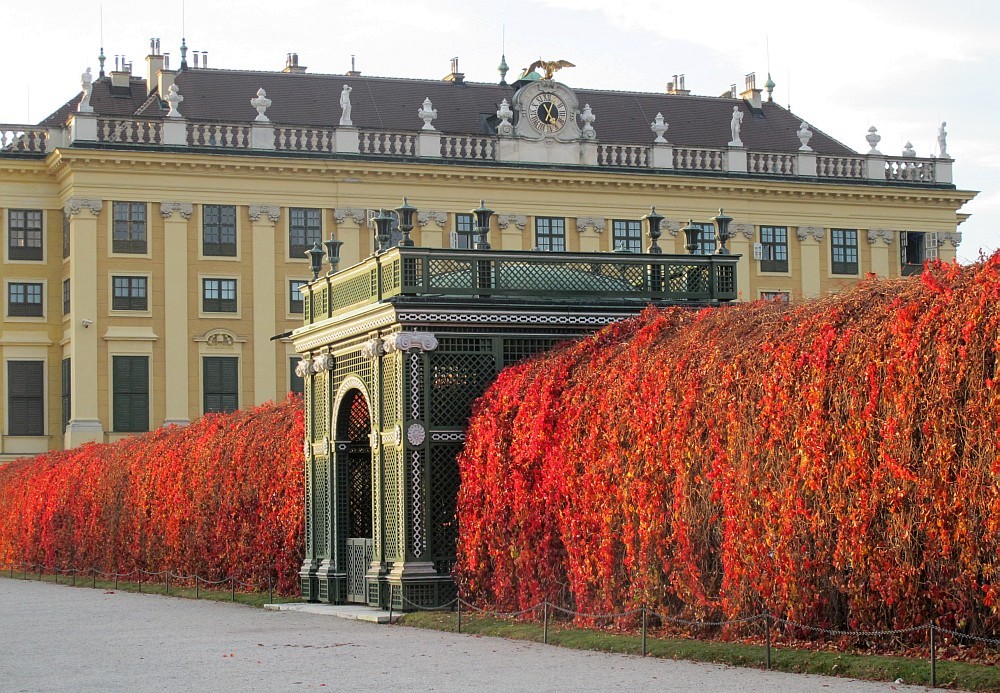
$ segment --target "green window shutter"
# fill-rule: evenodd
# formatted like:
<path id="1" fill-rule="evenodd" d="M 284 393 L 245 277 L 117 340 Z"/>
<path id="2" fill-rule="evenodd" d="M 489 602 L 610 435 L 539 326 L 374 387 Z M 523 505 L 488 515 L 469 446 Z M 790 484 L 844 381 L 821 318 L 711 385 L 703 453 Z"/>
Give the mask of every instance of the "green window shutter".
<path id="1" fill-rule="evenodd" d="M 140 432 L 149 430 L 149 358 L 140 356 L 113 356 L 113 430 L 117 432 Z"/>
<path id="2" fill-rule="evenodd" d="M 65 433 L 67 427 L 71 416 L 71 359 L 67 358 L 61 360 L 61 402 L 62 424 L 62 432 Z"/>
<path id="3" fill-rule="evenodd" d="M 239 409 L 239 360 L 235 357 L 203 357 L 203 376 L 204 412 L 230 412 Z"/>
<path id="4" fill-rule="evenodd" d="M 42 361 L 8 361 L 8 434 L 14 436 L 37 436 L 44 435 L 44 365 Z"/>

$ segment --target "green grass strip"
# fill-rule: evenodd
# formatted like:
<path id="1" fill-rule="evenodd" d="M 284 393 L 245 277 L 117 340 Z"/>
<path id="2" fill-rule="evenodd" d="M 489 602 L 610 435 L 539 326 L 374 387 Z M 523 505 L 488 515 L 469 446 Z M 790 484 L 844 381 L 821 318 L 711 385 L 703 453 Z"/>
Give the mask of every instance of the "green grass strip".
<path id="1" fill-rule="evenodd" d="M 771 646 L 771 670 L 795 673 L 804 673 L 881 681 L 893 681 L 900 679 L 906 684 L 930 686 L 931 680 L 931 667 L 929 659 L 876 655 L 843 653 Z M 764 646 L 717 641 L 647 637 L 647 656 L 668 659 L 679 659 L 761 669 L 765 668 L 766 654 Z M 549 623 L 548 644 L 577 649 L 639 655 L 641 651 L 641 636 L 580 628 L 561 623 Z M 975 691 L 1000 691 L 1000 666 L 939 660 L 937 666 L 937 686 Z M 538 642 L 543 642 L 543 626 L 539 623 L 508 620 L 462 612 L 462 632 L 497 637 Z M 398 623 L 407 626 L 453 632 L 457 631 L 457 613 L 418 612 L 405 614 Z"/>

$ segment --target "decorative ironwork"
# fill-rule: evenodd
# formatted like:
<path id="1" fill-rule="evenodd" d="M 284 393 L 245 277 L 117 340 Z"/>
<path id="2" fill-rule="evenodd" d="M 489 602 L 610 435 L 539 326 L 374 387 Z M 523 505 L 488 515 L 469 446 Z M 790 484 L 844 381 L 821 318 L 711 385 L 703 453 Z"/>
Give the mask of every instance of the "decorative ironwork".
<path id="1" fill-rule="evenodd" d="M 422 496 L 423 476 L 423 453 L 419 450 L 413 450 L 410 454 L 411 510 L 412 525 L 411 530 L 412 542 L 411 549 L 414 556 L 418 558 L 422 556 L 426 543 L 426 539 L 424 535 L 423 500 Z"/>
<path id="2" fill-rule="evenodd" d="M 470 413 L 472 401 L 479 397 L 497 373 L 497 365 L 493 354 L 435 353 L 431 355 L 429 378 L 431 398 L 429 413 L 432 427 L 464 427 Z"/>
<path id="3" fill-rule="evenodd" d="M 373 540 L 364 538 L 349 538 L 347 542 L 348 560 L 347 601 L 366 603 L 368 599 L 365 587 L 365 574 L 373 556 Z"/>
<path id="4" fill-rule="evenodd" d="M 460 481 L 457 457 L 463 446 L 459 444 L 444 444 L 432 446 L 428 499 L 433 543 L 431 550 L 435 560 L 452 560 L 455 555 L 458 532 L 458 526 L 456 514 L 456 502 Z"/>

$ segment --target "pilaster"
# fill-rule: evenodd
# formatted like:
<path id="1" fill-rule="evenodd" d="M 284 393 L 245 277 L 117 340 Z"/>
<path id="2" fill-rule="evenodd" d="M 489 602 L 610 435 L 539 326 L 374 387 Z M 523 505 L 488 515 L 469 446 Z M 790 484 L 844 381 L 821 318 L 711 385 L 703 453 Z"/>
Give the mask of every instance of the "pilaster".
<path id="1" fill-rule="evenodd" d="M 436 248 L 442 248 L 450 246 L 450 240 L 446 242 L 444 236 L 444 227 L 447 221 L 447 213 L 436 211 L 419 211 L 417 217 L 417 221 L 419 232 L 419 239 L 417 242 L 421 247 Z"/>
<path id="2" fill-rule="evenodd" d="M 187 124 L 185 120 L 181 118 L 165 118 L 163 122 L 162 131 L 163 144 L 171 146 L 187 146 Z"/>
<path id="3" fill-rule="evenodd" d="M 737 267 L 737 284 L 741 301 L 751 301 L 757 298 L 755 293 L 756 285 L 751 280 L 751 263 L 753 259 L 752 243 L 754 236 L 754 228 L 752 224 L 742 223 L 735 223 L 730 225 L 730 231 L 729 248 L 732 254 L 739 256 Z"/>
<path id="4" fill-rule="evenodd" d="M 437 131 L 426 131 L 422 130 L 418 132 L 417 147 L 417 155 L 424 158 L 433 157 L 441 158 L 441 133 Z"/>
<path id="5" fill-rule="evenodd" d="M 367 210 L 363 208 L 335 208 L 334 213 L 334 220 L 337 226 L 335 237 L 344 242 L 341 251 L 341 257 L 340 268 L 346 268 L 356 264 L 373 253 L 373 245 L 372 236 L 367 227 Z"/>
<path id="6" fill-rule="evenodd" d="M 868 232 L 868 241 L 871 246 L 871 271 L 879 277 L 886 277 L 890 276 L 890 248 L 896 235 L 895 231 L 888 229 L 870 229 Z"/>
<path id="7" fill-rule="evenodd" d="M 668 169 L 673 169 L 673 146 L 670 144 L 660 144 L 654 143 L 651 148 L 651 164 L 653 168 Z"/>
<path id="8" fill-rule="evenodd" d="M 265 150 L 275 150 L 275 139 L 274 126 L 269 122 L 253 122 L 251 128 L 251 148 Z"/>
<path id="9" fill-rule="evenodd" d="M 589 217 L 580 217 L 576 219 L 577 230 L 579 233 L 579 238 L 580 252 L 600 252 L 601 235 L 607 225 L 603 218 Z"/>
<path id="10" fill-rule="evenodd" d="M 103 206 L 101 199 L 70 198 L 63 209 L 70 220 L 70 232 L 72 240 L 72 261 L 70 265 L 70 279 L 73 292 L 73 317 L 69 325 L 70 340 L 72 345 L 71 375 L 72 391 L 70 418 L 64 438 L 65 447 L 70 448 L 92 441 L 103 442 L 104 430 L 99 416 L 97 367 L 99 355 L 99 317 L 97 313 L 97 238 L 98 216 Z"/>
<path id="11" fill-rule="evenodd" d="M 733 173 L 747 173 L 747 151 L 745 147 L 739 146 L 728 146 L 726 152 L 726 171 Z"/>
<path id="12" fill-rule="evenodd" d="M 334 132 L 334 151 L 338 153 L 359 153 L 360 149 L 359 144 L 360 141 L 358 129 L 354 127 L 339 126 Z"/>
<path id="13" fill-rule="evenodd" d="M 188 326 L 188 223 L 193 211 L 193 203 L 164 202 L 159 205 L 164 222 L 164 294 L 171 303 L 164 313 L 165 379 L 165 425 L 174 424 L 185 425 L 190 422 L 189 393 L 189 369 L 188 354 L 190 341 Z"/>
<path id="14" fill-rule="evenodd" d="M 823 228 L 811 226 L 798 227 L 797 234 L 800 244 L 800 269 L 802 294 L 805 299 L 819 298 L 821 292 L 820 279 L 821 275 L 820 252 L 820 243 L 824 237 L 825 233 Z"/>
<path id="15" fill-rule="evenodd" d="M 504 250 L 520 250 L 529 249 L 524 247 L 523 237 L 523 233 L 528 221 L 527 215 L 515 213 L 505 213 L 497 215 L 497 225 L 501 232 L 501 243 L 500 248 Z"/>
<path id="16" fill-rule="evenodd" d="M 270 339 L 277 332 L 276 317 L 276 289 L 275 260 L 276 253 L 275 226 L 280 216 L 280 208 L 276 205 L 254 204 L 248 207 L 252 230 L 253 310 L 253 346 L 254 402 L 258 404 L 276 399 L 277 385 L 275 343 Z"/>

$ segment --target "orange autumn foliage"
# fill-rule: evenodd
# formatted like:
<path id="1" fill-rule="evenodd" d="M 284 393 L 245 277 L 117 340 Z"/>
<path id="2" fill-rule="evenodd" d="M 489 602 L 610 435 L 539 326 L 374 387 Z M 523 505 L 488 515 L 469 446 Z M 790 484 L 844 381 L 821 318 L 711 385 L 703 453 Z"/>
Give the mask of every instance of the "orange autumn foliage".
<path id="1" fill-rule="evenodd" d="M 185 427 L 167 427 L 111 444 L 90 444 L 66 451 L 57 451 L 0 466 L 0 565 L 28 562 L 55 568 L 95 569 L 103 572 L 164 571 L 216 580 L 232 577 L 250 588 L 267 590 L 270 578 L 282 594 L 296 593 L 303 552 L 303 472 L 302 461 L 303 419 L 301 398 L 292 397 L 281 403 L 271 403 L 229 414 L 209 414 Z"/>
<path id="2" fill-rule="evenodd" d="M 504 371 L 475 407 L 461 461 L 459 558 L 456 573 L 463 596 L 482 607 L 512 610 L 532 606 L 545 599 L 589 613 L 621 612 L 644 604 L 660 612 L 694 618 L 736 618 L 764 612 L 817 626 L 863 629 L 910 627 L 937 618 L 941 625 L 980 634 L 1000 632 L 1000 457 L 1000 258 L 1000 253 L 971 267 L 931 263 L 920 278 L 893 280 L 869 278 L 841 294 L 793 306 L 764 301 L 709 310 L 655 309 Z"/>

